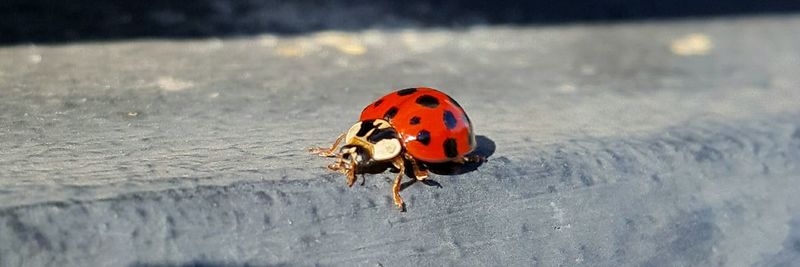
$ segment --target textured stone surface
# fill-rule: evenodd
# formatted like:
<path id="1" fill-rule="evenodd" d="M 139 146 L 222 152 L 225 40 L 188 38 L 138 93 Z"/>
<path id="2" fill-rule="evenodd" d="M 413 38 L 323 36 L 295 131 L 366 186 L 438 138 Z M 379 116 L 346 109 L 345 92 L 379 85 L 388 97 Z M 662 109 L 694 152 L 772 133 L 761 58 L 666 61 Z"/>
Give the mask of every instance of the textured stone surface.
<path id="1" fill-rule="evenodd" d="M 800 259 L 800 95 L 800 18 L 790 16 L 697 21 L 550 27 L 477 27 L 462 31 L 424 30 L 327 32 L 288 37 L 266 35 L 247 38 L 179 41 L 153 40 L 37 46 L 0 47 L 0 225 L 0 265 L 228 265 L 299 264 L 387 266 L 486 263 L 505 265 L 719 265 L 791 265 Z M 391 173 L 368 175 L 365 186 L 346 187 L 342 176 L 324 170 L 327 160 L 305 154 L 305 147 L 328 144 L 354 121 L 363 106 L 390 90 L 421 85 L 440 88 L 459 100 L 474 122 L 490 161 L 465 174 L 432 176 L 442 187 L 414 184 L 403 191 L 409 212 L 397 213 L 389 199 Z"/>

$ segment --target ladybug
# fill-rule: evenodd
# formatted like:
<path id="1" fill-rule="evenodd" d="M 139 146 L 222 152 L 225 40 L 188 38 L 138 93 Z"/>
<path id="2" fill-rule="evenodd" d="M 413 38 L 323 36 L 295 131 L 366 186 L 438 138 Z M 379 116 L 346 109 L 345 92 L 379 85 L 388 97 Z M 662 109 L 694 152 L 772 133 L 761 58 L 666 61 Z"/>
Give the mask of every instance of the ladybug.
<path id="1" fill-rule="evenodd" d="M 310 152 L 321 156 L 336 158 L 336 162 L 328 166 L 329 170 L 345 173 L 347 185 L 352 186 L 356 180 L 356 176 L 379 164 L 390 164 L 399 170 L 392 187 L 393 201 L 403 211 L 404 203 L 399 194 L 401 181 L 407 167 L 412 168 L 415 177 L 419 182 L 428 178 L 427 164 L 452 162 L 460 164 L 483 161 L 483 156 L 469 155 L 476 147 L 476 141 L 471 121 L 461 106 L 451 96 L 432 88 L 418 87 L 398 90 L 382 97 L 364 108 L 358 121 L 345 133 L 341 134 L 330 148 L 310 148 Z M 344 144 L 337 150 L 338 145 L 344 140 Z"/>

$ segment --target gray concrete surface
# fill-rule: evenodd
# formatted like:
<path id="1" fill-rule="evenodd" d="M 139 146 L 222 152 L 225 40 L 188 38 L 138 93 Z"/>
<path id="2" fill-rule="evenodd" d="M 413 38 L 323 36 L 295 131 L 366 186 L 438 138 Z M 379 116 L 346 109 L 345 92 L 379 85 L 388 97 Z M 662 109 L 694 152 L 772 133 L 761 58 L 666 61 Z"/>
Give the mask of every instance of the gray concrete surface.
<path id="1" fill-rule="evenodd" d="M 539 27 L 477 27 L 457 32 L 444 29 L 313 33 L 294 37 L 260 36 L 239 39 L 147 40 L 41 46 L 29 45 L 0 47 L 0 266 L 338 265 L 343 266 L 475 265 L 526 266 L 791 266 L 800 263 L 800 54 L 800 16 L 787 16 L 687 21 Z M 434 175 L 441 187 L 414 184 L 403 191 L 409 212 L 399 213 L 389 199 L 390 173 L 367 176 L 366 186 L 345 187 L 343 176 L 324 170 L 327 160 L 306 154 L 305 147 L 327 144 L 355 120 L 362 107 L 391 89 L 428 85 L 448 92 L 464 106 L 493 155 L 475 171 L 459 175 Z"/>

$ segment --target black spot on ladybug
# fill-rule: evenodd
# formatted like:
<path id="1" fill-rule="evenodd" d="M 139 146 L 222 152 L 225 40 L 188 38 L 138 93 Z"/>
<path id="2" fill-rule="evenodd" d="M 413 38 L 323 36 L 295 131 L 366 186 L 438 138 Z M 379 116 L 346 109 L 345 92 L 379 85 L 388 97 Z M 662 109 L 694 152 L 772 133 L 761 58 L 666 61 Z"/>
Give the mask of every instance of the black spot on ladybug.
<path id="1" fill-rule="evenodd" d="M 416 140 L 423 144 L 427 146 L 430 142 L 430 133 L 426 130 L 421 130 L 417 135 Z"/>
<path id="2" fill-rule="evenodd" d="M 408 88 L 404 89 L 397 91 L 397 94 L 400 96 L 404 96 L 412 94 L 416 92 L 417 90 L 417 88 Z"/>
<path id="3" fill-rule="evenodd" d="M 377 100 L 375 103 L 374 101 L 373 107 L 377 107 L 381 104 L 383 103 L 383 99 L 381 99 Z"/>
<path id="4" fill-rule="evenodd" d="M 398 108 L 396 107 L 391 107 L 390 109 L 385 112 L 383 118 L 388 121 L 392 121 L 390 120 L 397 114 L 398 110 Z"/>
<path id="5" fill-rule="evenodd" d="M 454 129 L 457 125 L 457 121 L 455 117 L 452 112 L 448 111 L 445 111 L 444 114 L 444 118 L 443 116 L 445 126 L 449 129 Z"/>
<path id="6" fill-rule="evenodd" d="M 421 119 L 419 118 L 421 117 L 415 116 L 411 118 L 409 122 L 411 125 L 415 125 L 419 124 Z"/>
<path id="7" fill-rule="evenodd" d="M 374 121 L 375 120 L 366 120 L 361 122 L 361 125 L 358 132 L 357 131 L 356 136 L 361 137 L 365 136 L 368 132 L 374 128 L 375 128 Z"/>
<path id="8" fill-rule="evenodd" d="M 452 138 L 447 138 L 449 139 L 446 139 L 443 145 L 444 151 L 446 156 L 450 158 L 456 157 L 458 154 L 457 148 L 457 144 L 456 140 Z"/>
<path id="9" fill-rule="evenodd" d="M 435 108 L 439 106 L 439 101 L 435 97 L 428 95 L 422 95 L 416 99 L 416 103 L 423 106 L 430 108 Z"/>

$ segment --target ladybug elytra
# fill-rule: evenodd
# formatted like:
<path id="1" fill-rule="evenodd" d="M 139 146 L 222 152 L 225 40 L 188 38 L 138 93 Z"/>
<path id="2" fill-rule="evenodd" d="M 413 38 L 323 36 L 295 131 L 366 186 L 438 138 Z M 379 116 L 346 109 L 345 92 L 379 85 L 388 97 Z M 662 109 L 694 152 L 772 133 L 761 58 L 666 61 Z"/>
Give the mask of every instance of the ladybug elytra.
<path id="1" fill-rule="evenodd" d="M 401 181 L 408 163 L 417 181 L 427 179 L 426 163 L 443 163 L 447 162 L 462 163 L 483 160 L 480 156 L 468 156 L 476 147 L 475 137 L 469 117 L 455 100 L 446 94 L 434 89 L 425 87 L 418 87 L 399 90 L 386 95 L 364 108 L 358 121 L 345 133 L 341 134 L 330 148 L 312 148 L 310 151 L 321 156 L 336 158 L 336 162 L 327 166 L 331 170 L 346 174 L 348 186 L 352 186 L 356 180 L 356 174 L 363 173 L 366 168 L 379 164 L 389 163 L 400 171 L 394 181 L 392 190 L 394 203 L 403 211 L 404 203 L 399 194 Z M 336 148 L 342 140 L 345 142 L 337 152 Z"/>

